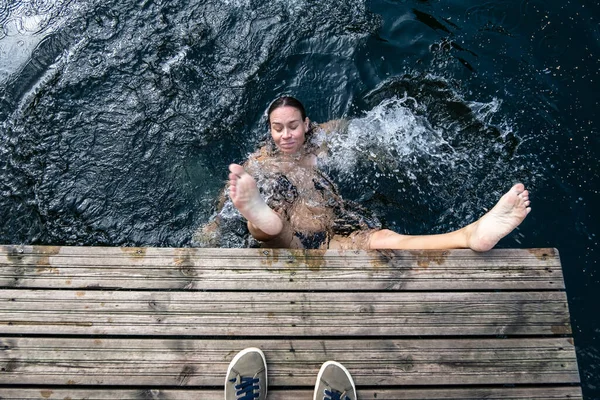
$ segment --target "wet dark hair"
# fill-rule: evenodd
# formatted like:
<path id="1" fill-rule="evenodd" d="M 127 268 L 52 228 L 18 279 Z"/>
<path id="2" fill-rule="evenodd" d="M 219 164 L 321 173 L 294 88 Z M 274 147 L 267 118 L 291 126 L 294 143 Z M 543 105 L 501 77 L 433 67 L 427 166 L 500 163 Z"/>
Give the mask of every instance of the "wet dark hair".
<path id="1" fill-rule="evenodd" d="M 267 123 L 270 127 L 270 116 L 272 112 L 278 108 L 288 106 L 295 108 L 300 111 L 302 120 L 303 122 L 307 117 L 305 109 L 303 105 L 300 101 L 293 97 L 289 96 L 282 96 L 272 102 L 268 109 L 267 114 Z"/>

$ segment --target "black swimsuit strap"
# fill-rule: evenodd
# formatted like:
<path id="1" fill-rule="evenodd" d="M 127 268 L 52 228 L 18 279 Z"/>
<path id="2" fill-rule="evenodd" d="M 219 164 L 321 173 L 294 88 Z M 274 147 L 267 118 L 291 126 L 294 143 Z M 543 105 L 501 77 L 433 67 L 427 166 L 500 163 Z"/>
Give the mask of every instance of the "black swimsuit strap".
<path id="1" fill-rule="evenodd" d="M 327 248 L 329 243 L 329 237 L 328 233 L 324 231 L 325 232 L 306 233 L 294 232 L 294 236 L 296 236 L 300 241 L 305 249 L 321 249 L 323 244 L 326 244 L 325 248 Z"/>

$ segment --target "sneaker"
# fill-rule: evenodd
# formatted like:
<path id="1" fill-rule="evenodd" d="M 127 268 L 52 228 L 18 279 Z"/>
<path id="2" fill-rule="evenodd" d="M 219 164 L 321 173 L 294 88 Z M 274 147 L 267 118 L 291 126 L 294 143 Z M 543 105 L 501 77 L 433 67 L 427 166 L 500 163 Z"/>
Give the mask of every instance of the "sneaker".
<path id="1" fill-rule="evenodd" d="M 342 365 L 334 361 L 327 361 L 322 366 L 317 377 L 317 381 L 315 387 L 314 396 L 313 400 L 357 400 L 355 386 L 351 376 L 347 369 Z"/>
<path id="2" fill-rule="evenodd" d="M 225 400 L 266 400 L 267 396 L 267 372 L 266 361 L 263 352 L 257 348 L 247 348 L 237 354 L 231 362 L 228 368 L 225 384 Z"/>

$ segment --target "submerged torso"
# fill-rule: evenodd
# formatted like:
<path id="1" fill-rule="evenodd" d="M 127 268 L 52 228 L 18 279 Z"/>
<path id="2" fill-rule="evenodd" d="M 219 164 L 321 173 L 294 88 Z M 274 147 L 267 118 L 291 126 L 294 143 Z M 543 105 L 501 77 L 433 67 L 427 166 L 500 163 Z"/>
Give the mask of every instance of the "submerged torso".
<path id="1" fill-rule="evenodd" d="M 264 148 L 250 156 L 245 166 L 246 170 L 256 179 L 262 196 L 268 205 L 288 221 L 291 232 L 290 243 L 284 243 L 282 247 L 315 248 L 328 248 L 329 243 L 334 237 L 347 236 L 353 232 L 381 228 L 380 222 L 375 218 L 370 217 L 365 209 L 353 202 L 346 201 L 341 197 L 335 184 L 318 166 L 317 157 L 309 150 L 293 156 L 285 155 L 278 152 L 268 152 Z"/>
<path id="2" fill-rule="evenodd" d="M 246 169 L 256 180 L 262 195 L 267 204 L 289 222 L 290 227 L 293 231 L 305 236 L 321 232 L 330 232 L 335 220 L 335 209 L 341 207 L 343 201 L 333 184 L 325 174 L 317 168 L 311 155 L 304 155 L 296 157 L 277 155 L 251 157 L 246 164 Z"/>
<path id="3" fill-rule="evenodd" d="M 322 169 L 324 154 L 321 135 L 311 137 L 299 154 L 287 155 L 280 152 L 272 145 L 265 146 L 252 154 L 244 164 L 244 168 L 256 180 L 261 196 L 270 208 L 276 212 L 286 221 L 284 234 L 275 241 L 264 243 L 268 247 L 327 249 L 333 241 L 339 244 L 349 238 L 348 248 L 366 248 L 365 238 L 355 234 L 381 228 L 379 220 L 371 216 L 369 212 L 355 202 L 345 200 L 340 196 L 336 186 Z M 216 225 L 209 224 L 197 232 L 195 240 L 200 246 L 219 246 L 218 237 L 231 236 L 229 230 L 237 230 L 235 221 L 240 221 L 230 211 L 236 211 L 228 196 L 221 205 L 219 213 L 215 219 Z"/>

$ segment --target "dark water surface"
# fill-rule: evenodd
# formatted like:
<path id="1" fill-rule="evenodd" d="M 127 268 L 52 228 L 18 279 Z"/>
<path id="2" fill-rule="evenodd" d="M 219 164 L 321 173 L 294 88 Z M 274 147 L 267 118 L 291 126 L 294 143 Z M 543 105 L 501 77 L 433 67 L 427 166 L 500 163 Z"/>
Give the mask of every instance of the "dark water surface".
<path id="1" fill-rule="evenodd" d="M 455 229 L 478 218 L 513 182 L 522 181 L 530 188 L 534 210 L 520 228 L 500 243 L 501 247 L 557 247 L 563 263 L 585 398 L 600 398 L 600 278 L 598 269 L 599 169 L 600 10 L 595 0 L 560 1 L 514 1 L 292 0 L 118 1 L 80 0 L 0 0 L 0 243 L 27 244 L 145 246 L 191 246 L 193 232 L 210 218 L 229 163 L 242 161 L 266 135 L 264 112 L 272 98 L 289 93 L 304 101 L 312 119 L 319 122 L 343 117 L 351 120 L 349 136 L 333 144 L 330 171 L 346 196 L 369 206 L 390 227 L 402 233 L 432 233 Z M 242 245 L 233 237 L 230 246 Z"/>

